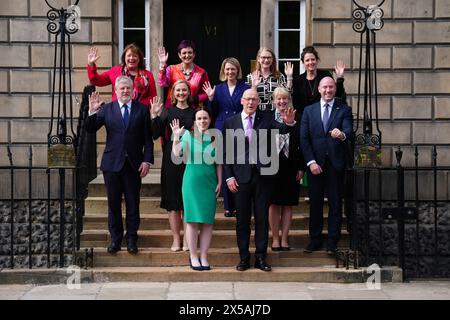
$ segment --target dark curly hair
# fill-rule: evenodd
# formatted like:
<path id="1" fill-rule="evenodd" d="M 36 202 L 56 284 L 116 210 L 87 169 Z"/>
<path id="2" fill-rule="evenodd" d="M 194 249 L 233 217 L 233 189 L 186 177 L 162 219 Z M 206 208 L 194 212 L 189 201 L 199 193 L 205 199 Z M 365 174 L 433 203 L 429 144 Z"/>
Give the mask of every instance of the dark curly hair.
<path id="1" fill-rule="evenodd" d="M 307 53 L 313 54 L 318 62 L 320 59 L 317 50 L 312 46 L 306 46 L 302 51 L 301 56 L 301 60 L 304 64 L 304 58 Z"/>

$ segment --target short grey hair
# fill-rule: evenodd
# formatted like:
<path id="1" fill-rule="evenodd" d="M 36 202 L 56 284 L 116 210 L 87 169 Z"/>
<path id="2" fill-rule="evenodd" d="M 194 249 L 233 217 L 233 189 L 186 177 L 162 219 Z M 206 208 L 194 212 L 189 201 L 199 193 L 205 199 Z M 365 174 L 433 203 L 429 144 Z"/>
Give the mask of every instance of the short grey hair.
<path id="1" fill-rule="evenodd" d="M 115 87 L 116 89 L 120 82 L 121 83 L 128 82 L 131 86 L 132 88 L 133 86 L 133 81 L 129 76 L 125 76 L 123 75 L 116 78 L 115 85 Z"/>

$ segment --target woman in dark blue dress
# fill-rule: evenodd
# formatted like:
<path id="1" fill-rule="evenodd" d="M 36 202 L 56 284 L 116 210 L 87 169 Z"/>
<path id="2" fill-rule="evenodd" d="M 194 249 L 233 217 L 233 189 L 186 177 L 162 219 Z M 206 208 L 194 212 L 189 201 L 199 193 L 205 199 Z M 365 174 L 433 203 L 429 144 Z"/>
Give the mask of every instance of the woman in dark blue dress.
<path id="1" fill-rule="evenodd" d="M 208 95 L 209 106 L 212 112 L 215 123 L 215 128 L 223 132 L 224 121 L 228 118 L 241 112 L 242 108 L 240 101 L 244 91 L 251 87 L 239 79 L 243 78 L 240 64 L 238 60 L 232 57 L 224 59 L 221 66 L 219 78 L 223 82 L 212 88 L 209 82 L 204 83 L 203 89 Z M 231 194 L 226 185 L 226 181 L 222 187 L 224 200 L 225 216 L 230 217 L 235 216 L 235 206 L 234 206 Z"/>

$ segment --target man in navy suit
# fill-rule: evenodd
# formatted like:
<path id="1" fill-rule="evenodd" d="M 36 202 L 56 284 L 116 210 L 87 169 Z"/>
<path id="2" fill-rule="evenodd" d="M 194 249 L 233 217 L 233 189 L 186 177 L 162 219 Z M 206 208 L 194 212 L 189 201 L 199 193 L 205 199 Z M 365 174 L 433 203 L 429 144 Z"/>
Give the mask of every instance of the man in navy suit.
<path id="1" fill-rule="evenodd" d="M 325 77 L 320 81 L 318 89 L 321 96 L 321 101 L 305 108 L 302 116 L 300 130 L 300 142 L 305 161 L 311 172 L 308 176 L 310 203 L 310 214 L 309 233 L 310 241 L 305 250 L 308 253 L 322 249 L 323 210 L 324 197 L 326 191 L 329 206 L 328 223 L 327 253 L 331 254 L 335 252 L 340 236 L 342 213 L 342 194 L 344 174 L 346 166 L 346 143 L 353 133 L 352 116 L 351 109 L 335 97 L 336 89 L 336 82 L 330 77 Z"/>
<path id="2" fill-rule="evenodd" d="M 247 89 L 243 94 L 241 101 L 243 108 L 242 112 L 225 120 L 224 127 L 225 134 L 224 151 L 224 170 L 225 178 L 228 188 L 234 195 L 235 199 L 237 224 L 236 225 L 237 239 L 240 257 L 240 262 L 236 267 L 238 271 L 244 271 L 250 268 L 250 259 L 249 246 L 250 242 L 252 207 L 254 211 L 255 229 L 255 268 L 265 271 L 271 271 L 271 266 L 265 262 L 268 242 L 268 211 L 270 203 L 272 184 L 271 178 L 278 170 L 278 156 L 274 138 L 276 133 L 286 133 L 292 130 L 295 123 L 295 111 L 291 107 L 284 115 L 284 123 L 280 123 L 275 120 L 271 113 L 256 112 L 260 101 L 257 91 L 253 89 Z M 272 133 L 271 129 L 278 129 Z"/>
<path id="3" fill-rule="evenodd" d="M 139 102 L 132 100 L 133 82 L 128 76 L 121 76 L 116 79 L 115 90 L 118 100 L 107 104 L 101 104 L 98 93 L 93 93 L 89 99 L 89 116 L 86 123 L 86 131 L 94 133 L 104 125 L 106 129 L 106 144 L 103 155 L 100 168 L 103 172 L 108 198 L 108 224 L 111 237 L 111 243 L 107 250 L 111 255 L 120 250 L 124 232 L 121 208 L 122 194 L 124 194 L 126 207 L 126 233 L 127 249 L 129 253 L 134 254 L 138 252 L 137 244 L 138 232 L 140 221 L 139 210 L 141 179 L 146 176 L 154 160 L 150 116 L 148 108 Z"/>

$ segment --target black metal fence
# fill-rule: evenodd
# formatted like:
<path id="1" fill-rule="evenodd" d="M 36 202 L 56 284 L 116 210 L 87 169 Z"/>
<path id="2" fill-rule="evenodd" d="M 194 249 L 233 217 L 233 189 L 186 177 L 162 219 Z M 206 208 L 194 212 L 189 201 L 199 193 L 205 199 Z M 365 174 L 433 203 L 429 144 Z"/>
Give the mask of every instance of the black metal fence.
<path id="1" fill-rule="evenodd" d="M 8 268 L 63 267 L 73 264 L 86 265 L 86 261 L 92 253 L 88 252 L 79 253 L 80 245 L 80 235 L 83 229 L 84 201 L 87 196 L 88 183 L 96 176 L 96 134 L 88 134 L 82 129 L 88 112 L 88 96 L 95 88 L 89 85 L 84 91 L 78 120 L 76 152 L 77 165 L 74 169 L 62 168 L 51 168 L 33 165 L 34 158 L 32 145 L 27 147 L 28 158 L 27 164 L 17 165 L 14 157 L 17 150 L 24 149 L 19 145 L 7 145 L 7 154 L 9 165 L 0 167 L 0 268 Z M 60 180 L 61 176 L 67 177 L 61 186 Z M 79 256 L 83 257 L 80 262 Z"/>
<path id="2" fill-rule="evenodd" d="M 395 152 L 397 163 L 395 168 L 354 168 L 349 174 L 353 184 L 353 193 L 348 210 L 350 217 L 351 248 L 359 251 L 360 263 L 364 266 L 368 266 L 376 262 L 380 267 L 396 265 L 402 268 L 405 279 L 412 278 L 435 277 L 450 277 L 450 210 L 449 189 L 450 167 L 439 165 L 438 148 L 449 146 L 414 146 L 413 166 L 403 167 L 401 163 L 403 152 L 400 148 Z M 423 161 L 419 159 L 419 149 L 427 148 L 426 152 L 430 156 L 431 164 L 426 166 L 418 165 Z M 446 155 L 442 151 L 442 158 Z"/>

